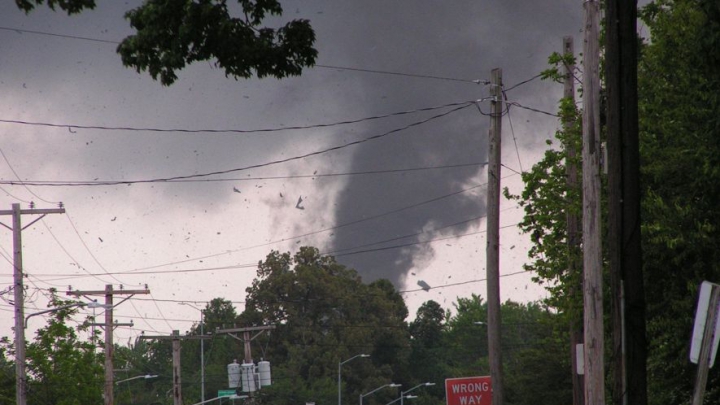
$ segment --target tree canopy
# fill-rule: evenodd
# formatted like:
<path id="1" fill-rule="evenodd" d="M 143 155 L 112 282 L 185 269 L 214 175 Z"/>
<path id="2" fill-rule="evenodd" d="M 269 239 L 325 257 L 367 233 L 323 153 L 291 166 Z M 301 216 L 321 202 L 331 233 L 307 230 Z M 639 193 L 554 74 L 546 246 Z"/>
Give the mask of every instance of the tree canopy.
<path id="1" fill-rule="evenodd" d="M 658 0 L 647 5 L 639 14 L 651 35 L 651 40 L 643 43 L 638 64 L 638 77 L 641 168 L 643 269 L 647 303 L 648 391 L 650 404 L 685 404 L 691 396 L 695 366 L 689 363 L 687 353 L 698 286 L 702 280 L 719 281 L 720 270 L 717 246 L 720 239 L 720 210 L 717 205 L 720 195 L 720 141 L 720 95 L 720 75 L 716 66 L 720 56 L 720 7 L 717 2 L 701 0 Z M 525 218 L 521 225 L 531 238 L 530 263 L 527 268 L 546 284 L 551 294 L 548 303 L 563 313 L 571 313 L 580 307 L 567 298 L 578 280 L 568 279 L 567 264 L 575 254 L 564 247 L 567 241 L 565 211 L 572 210 L 581 214 L 579 193 L 567 187 L 564 177 L 565 146 L 578 137 L 569 131 L 559 131 L 560 146 L 550 152 L 528 173 L 523 176 L 526 186 L 522 194 L 514 197 L 525 206 Z M 705 401 L 716 402 L 720 394 L 716 388 L 719 375 L 712 370 Z M 561 111 L 566 111 L 567 103 L 563 101 Z"/>
<path id="2" fill-rule="evenodd" d="M 282 16 L 283 10 L 278 0 L 237 0 L 238 6 L 227 5 L 228 0 L 145 0 L 141 6 L 128 11 L 125 16 L 136 33 L 123 39 L 117 49 L 125 66 L 133 68 L 139 72 L 147 71 L 153 79 L 158 80 L 164 85 L 171 85 L 178 79 L 177 72 L 192 63 L 200 61 L 214 61 L 215 65 L 223 69 L 226 75 L 235 78 L 266 77 L 270 76 L 278 78 L 300 75 L 303 69 L 314 65 L 318 53 L 314 47 L 315 33 L 307 19 L 293 19 L 276 28 L 263 25 L 263 21 L 269 16 Z M 47 0 L 47 6 L 54 10 L 59 9 L 70 15 L 94 9 L 96 5 L 95 0 Z M 44 4 L 45 0 L 15 0 L 18 7 L 27 13 Z"/>

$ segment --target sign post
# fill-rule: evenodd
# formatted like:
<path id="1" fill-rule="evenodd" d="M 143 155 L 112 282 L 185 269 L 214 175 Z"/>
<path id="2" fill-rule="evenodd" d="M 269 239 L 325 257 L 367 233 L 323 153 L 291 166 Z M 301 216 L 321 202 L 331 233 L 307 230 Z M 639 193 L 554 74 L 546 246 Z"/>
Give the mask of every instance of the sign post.
<path id="1" fill-rule="evenodd" d="M 480 376 L 478 377 L 450 378 L 445 380 L 446 398 L 447 405 L 492 405 L 492 388 L 490 376 Z"/>
<path id="2" fill-rule="evenodd" d="M 697 362 L 698 366 L 692 405 L 701 405 L 703 402 L 709 369 L 713 365 L 717 351 L 718 345 L 718 338 L 720 338 L 718 318 L 718 308 L 720 305 L 720 286 L 715 284 L 704 281 L 701 285 L 691 345 L 690 358 L 692 362 Z"/>

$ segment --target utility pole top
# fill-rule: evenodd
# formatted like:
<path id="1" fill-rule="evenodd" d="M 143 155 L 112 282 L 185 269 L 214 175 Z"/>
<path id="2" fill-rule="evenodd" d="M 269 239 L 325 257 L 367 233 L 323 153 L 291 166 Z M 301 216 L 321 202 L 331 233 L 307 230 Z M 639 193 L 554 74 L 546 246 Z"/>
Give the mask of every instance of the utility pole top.
<path id="1" fill-rule="evenodd" d="M 266 326 L 258 326 L 238 328 L 222 329 L 217 329 L 215 332 L 216 334 L 229 333 L 250 332 L 257 331 L 273 330 L 277 327 L 274 325 L 268 325 Z"/>
<path id="2" fill-rule="evenodd" d="M 275 329 L 275 325 L 268 325 L 264 326 L 256 326 L 239 328 L 225 329 L 216 329 L 215 334 L 227 333 L 232 337 L 243 342 L 244 344 L 244 363 L 248 364 L 253 362 L 251 352 L 251 341 L 253 340 L 264 332 L 270 330 Z M 239 332 L 243 333 L 242 339 L 234 334 Z M 258 332 L 254 336 L 250 336 L 250 332 Z"/>
<path id="3" fill-rule="evenodd" d="M 90 290 L 82 291 L 76 290 L 74 291 L 67 291 L 66 294 L 74 296 L 91 295 L 99 295 L 103 296 L 107 294 L 107 290 Z M 148 294 L 151 292 L 147 287 L 143 290 L 112 290 L 112 295 L 127 295 L 144 294 Z"/>

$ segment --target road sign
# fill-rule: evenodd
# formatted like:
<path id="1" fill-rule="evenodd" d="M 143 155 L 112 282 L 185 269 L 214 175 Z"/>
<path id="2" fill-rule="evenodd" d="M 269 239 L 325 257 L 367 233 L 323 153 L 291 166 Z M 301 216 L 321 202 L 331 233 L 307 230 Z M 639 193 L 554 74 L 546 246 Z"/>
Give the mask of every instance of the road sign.
<path id="1" fill-rule="evenodd" d="M 490 376 L 481 376 L 479 377 L 449 378 L 445 380 L 446 398 L 447 405 L 492 405 L 492 393 L 491 380 Z"/>
<path id="2" fill-rule="evenodd" d="M 691 362 L 698 364 L 702 344 L 709 311 L 718 311 L 718 308 L 709 308 L 711 294 L 713 289 L 720 288 L 717 284 L 711 283 L 707 281 L 703 281 L 700 288 L 699 295 L 691 341 L 691 346 L 689 356 Z M 712 342 L 708 342 L 705 344 L 711 344 L 711 354 L 709 367 L 713 367 L 720 342 L 720 322 L 716 322 L 713 329 L 715 330 Z"/>
<path id="3" fill-rule="evenodd" d="M 218 397 L 229 397 L 237 395 L 237 394 L 236 390 L 218 390 Z"/>

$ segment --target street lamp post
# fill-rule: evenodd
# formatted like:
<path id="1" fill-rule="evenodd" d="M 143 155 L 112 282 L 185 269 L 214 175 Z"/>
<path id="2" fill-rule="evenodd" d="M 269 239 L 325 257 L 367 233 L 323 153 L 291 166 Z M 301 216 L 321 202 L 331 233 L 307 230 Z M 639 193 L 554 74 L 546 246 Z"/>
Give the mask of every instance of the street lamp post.
<path id="1" fill-rule="evenodd" d="M 338 365 L 338 405 L 342 405 L 341 388 L 341 373 L 342 365 L 343 365 L 357 358 L 366 358 L 371 356 L 367 354 L 358 354 L 344 361 L 341 361 Z"/>
<path id="2" fill-rule="evenodd" d="M 404 402 L 404 398 L 409 398 L 410 396 L 405 397 L 408 393 L 418 388 L 425 386 L 433 386 L 436 384 L 431 382 L 427 382 L 425 383 L 419 384 L 413 387 L 406 391 L 402 391 L 401 393 L 400 400 L 400 405 L 403 405 Z"/>
<path id="3" fill-rule="evenodd" d="M 386 404 L 384 405 L 390 405 L 394 403 L 403 399 L 413 399 L 418 397 L 414 395 L 401 395 L 400 397 L 393 400 Z"/>
<path id="4" fill-rule="evenodd" d="M 389 387 L 399 387 L 402 385 L 400 384 L 390 383 L 377 388 L 367 393 L 363 394 L 360 395 L 359 400 L 359 405 L 363 405 L 363 398 L 372 394 L 384 388 Z"/>
<path id="5" fill-rule="evenodd" d="M 129 381 L 137 379 L 149 379 L 156 378 L 159 376 L 157 375 L 140 375 L 138 376 L 137 376 L 121 380 L 115 382 L 115 384 L 119 384 L 120 383 Z"/>
<path id="6" fill-rule="evenodd" d="M 201 358 L 201 402 L 205 400 L 205 376 L 204 353 L 204 339 L 200 339 L 201 349 L 201 355 L 200 360 Z M 180 305 L 185 305 L 194 308 L 200 312 L 200 332 L 201 336 L 204 336 L 204 310 L 198 308 L 193 305 L 189 304 L 190 303 L 181 302 Z"/>

